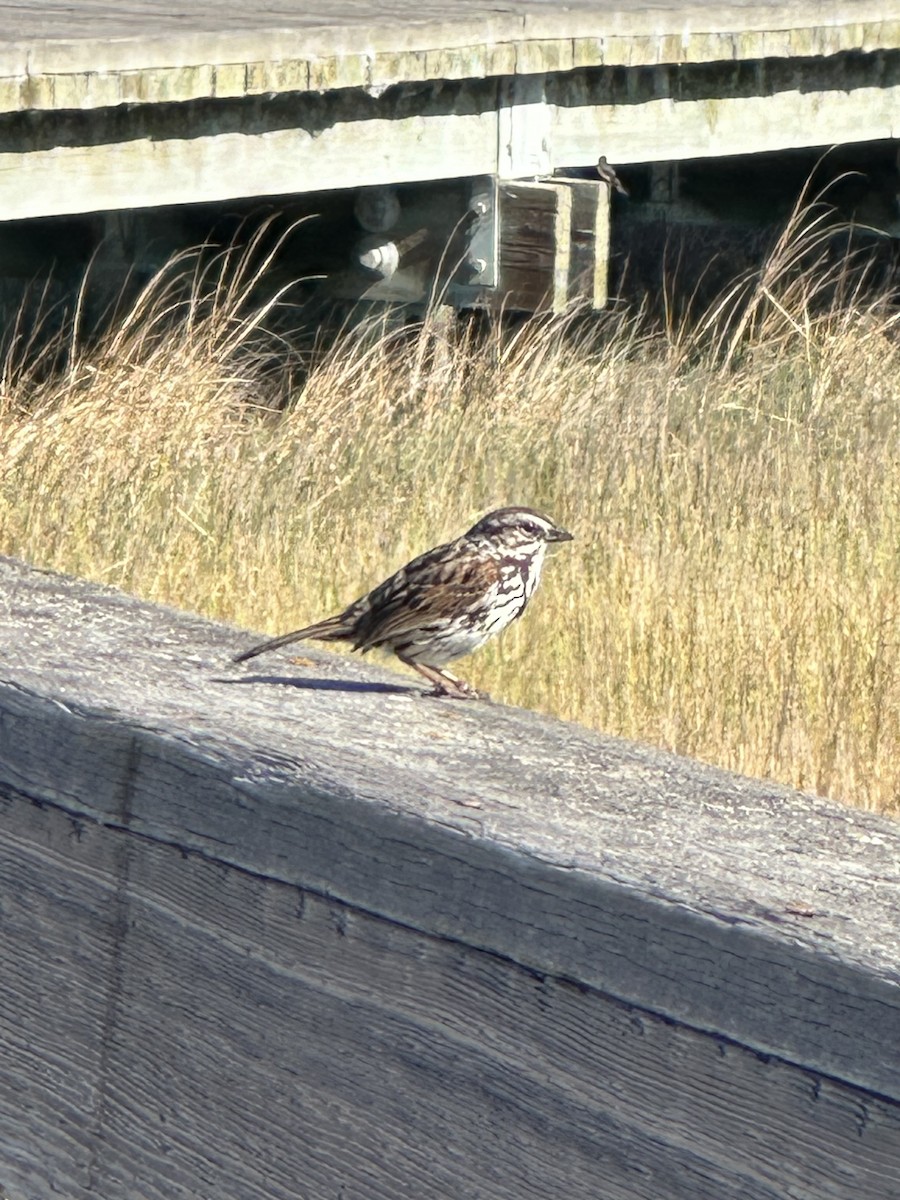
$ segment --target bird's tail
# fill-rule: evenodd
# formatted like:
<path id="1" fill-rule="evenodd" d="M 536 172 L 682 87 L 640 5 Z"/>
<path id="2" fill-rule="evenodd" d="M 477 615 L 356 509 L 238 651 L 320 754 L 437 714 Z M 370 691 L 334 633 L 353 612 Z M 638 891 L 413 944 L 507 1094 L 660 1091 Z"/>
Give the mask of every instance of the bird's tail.
<path id="1" fill-rule="evenodd" d="M 339 614 L 298 630 L 287 633 L 250 648 L 234 657 L 233 662 L 239 663 L 266 652 L 280 648 L 293 642 L 307 639 L 330 640 L 339 640 L 353 636 L 343 614 Z"/>

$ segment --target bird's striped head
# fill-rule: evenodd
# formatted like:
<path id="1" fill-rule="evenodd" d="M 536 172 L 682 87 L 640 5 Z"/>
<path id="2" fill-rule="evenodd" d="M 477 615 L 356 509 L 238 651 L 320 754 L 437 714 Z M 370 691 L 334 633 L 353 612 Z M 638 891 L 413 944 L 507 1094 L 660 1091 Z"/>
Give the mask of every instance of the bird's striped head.
<path id="1" fill-rule="evenodd" d="M 485 542 L 505 553 L 525 553 L 545 547 L 550 543 L 572 540 L 573 535 L 545 516 L 530 508 L 521 506 L 512 506 L 495 510 L 482 517 L 464 536 L 474 541 Z"/>

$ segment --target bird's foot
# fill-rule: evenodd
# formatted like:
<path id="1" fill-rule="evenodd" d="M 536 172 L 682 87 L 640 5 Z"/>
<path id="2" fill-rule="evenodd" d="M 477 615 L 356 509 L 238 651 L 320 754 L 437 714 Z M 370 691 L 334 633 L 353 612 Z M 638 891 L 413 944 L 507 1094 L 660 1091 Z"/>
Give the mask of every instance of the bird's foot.
<path id="1" fill-rule="evenodd" d="M 485 693 L 480 693 L 473 687 L 444 668 L 410 660 L 398 655 L 405 662 L 417 671 L 433 684 L 433 691 L 424 694 L 437 698 L 460 699 L 489 699 Z"/>

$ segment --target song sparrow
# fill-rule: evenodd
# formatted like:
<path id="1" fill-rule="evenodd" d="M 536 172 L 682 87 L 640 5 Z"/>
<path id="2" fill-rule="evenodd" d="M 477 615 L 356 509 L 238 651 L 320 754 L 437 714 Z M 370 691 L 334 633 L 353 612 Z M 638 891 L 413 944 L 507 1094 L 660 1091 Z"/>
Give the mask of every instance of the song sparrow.
<path id="1" fill-rule="evenodd" d="M 444 668 L 446 664 L 475 650 L 521 615 L 539 583 L 546 550 L 549 543 L 571 540 L 572 535 L 542 515 L 526 507 L 507 507 L 488 513 L 459 538 L 420 555 L 339 614 L 255 646 L 235 657 L 236 663 L 304 638 L 326 641 L 348 640 L 360 652 L 382 646 L 394 652 L 402 661 L 417 670 L 435 686 L 433 694 L 458 698 L 478 697 L 473 688 Z"/>

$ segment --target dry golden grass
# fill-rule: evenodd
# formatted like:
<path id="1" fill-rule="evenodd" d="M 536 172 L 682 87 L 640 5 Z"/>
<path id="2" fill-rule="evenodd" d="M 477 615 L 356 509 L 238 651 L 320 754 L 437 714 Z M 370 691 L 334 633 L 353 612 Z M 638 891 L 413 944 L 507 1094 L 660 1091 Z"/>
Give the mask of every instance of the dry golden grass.
<path id="1" fill-rule="evenodd" d="M 195 273 L 185 295 L 177 265 L 154 281 L 113 335 L 89 350 L 73 334 L 64 364 L 49 371 L 21 346 L 8 356 L 0 383 L 0 547 L 2 551 L 262 630 L 277 631 L 320 617 L 362 592 L 414 554 L 456 533 L 491 506 L 523 502 L 544 509 L 575 532 L 578 540 L 557 553 L 528 617 L 464 666 L 464 676 L 502 698 L 749 772 L 887 810 L 900 808 L 900 611 L 900 362 L 890 310 L 852 292 L 852 272 L 808 261 L 827 245 L 814 219 L 780 245 L 739 311 L 732 295 L 694 329 L 651 332 L 636 318 L 532 320 L 505 332 L 442 331 L 428 319 L 417 332 L 359 328 L 309 356 L 303 385 L 292 389 L 269 368 L 280 347 L 263 329 L 275 302 L 253 308 L 257 272 L 252 256 Z M 837 299 L 822 306 L 825 283 Z"/>

